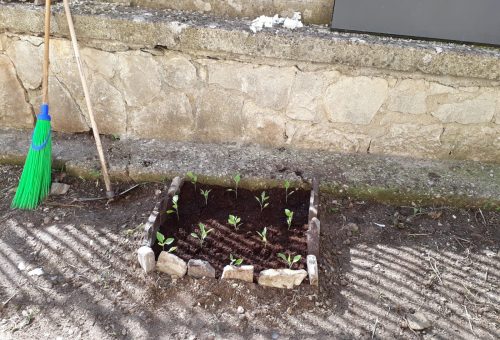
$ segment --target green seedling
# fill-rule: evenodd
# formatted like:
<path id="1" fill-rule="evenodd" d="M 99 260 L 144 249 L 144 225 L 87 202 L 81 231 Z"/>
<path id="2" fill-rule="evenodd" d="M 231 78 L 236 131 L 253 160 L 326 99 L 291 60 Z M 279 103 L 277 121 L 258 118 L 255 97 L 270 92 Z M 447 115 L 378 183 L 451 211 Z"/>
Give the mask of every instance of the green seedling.
<path id="1" fill-rule="evenodd" d="M 233 180 L 235 184 L 235 188 L 233 189 L 227 189 L 227 191 L 230 191 L 235 192 L 235 196 L 237 200 L 238 195 L 238 191 L 239 183 L 241 179 L 241 175 L 240 174 L 236 174 L 233 178 Z"/>
<path id="2" fill-rule="evenodd" d="M 286 221 L 288 226 L 288 230 L 290 230 L 293 218 L 293 216 L 294 212 L 288 209 L 285 209 Z"/>
<path id="3" fill-rule="evenodd" d="M 191 235 L 193 237 L 199 239 L 200 245 L 200 247 L 203 247 L 203 244 L 205 240 L 209 233 L 213 231 L 213 229 L 209 229 L 209 230 L 206 229 L 206 225 L 202 223 L 199 223 L 198 225 L 199 229 L 198 233 L 193 232 Z"/>
<path id="4" fill-rule="evenodd" d="M 197 180 L 197 178 L 198 180 L 197 175 L 193 174 L 194 173 L 190 171 L 189 170 L 186 174 L 189 179 L 194 186 L 195 192 L 196 190 Z"/>
<path id="5" fill-rule="evenodd" d="M 340 211 L 340 209 L 335 207 L 332 207 L 328 208 L 328 211 L 333 214 L 339 213 Z"/>
<path id="6" fill-rule="evenodd" d="M 261 194 L 260 198 L 256 196 L 255 197 L 257 201 L 258 201 L 260 205 L 261 211 L 262 212 L 264 208 L 265 208 L 270 204 L 267 202 L 270 196 L 266 196 L 266 192 L 264 190 Z"/>
<path id="7" fill-rule="evenodd" d="M 281 253 L 278 253 L 277 256 L 286 262 L 290 270 L 291 269 L 293 265 L 301 260 L 301 255 L 297 255 L 292 258 L 294 259 L 292 259 L 290 254 L 289 253 L 288 258 L 285 254 Z"/>
<path id="8" fill-rule="evenodd" d="M 267 239 L 267 227 L 265 227 L 262 231 L 262 232 L 257 231 L 257 233 L 261 238 L 261 239 L 264 244 L 264 248 L 266 248 L 268 240 Z"/>
<path id="9" fill-rule="evenodd" d="M 204 190 L 200 189 L 200 191 L 201 195 L 205 198 L 205 202 L 207 206 L 208 204 L 208 198 L 209 194 L 211 191 L 211 189 L 207 190 Z"/>
<path id="10" fill-rule="evenodd" d="M 163 251 L 165 251 L 165 245 L 169 245 L 173 243 L 174 242 L 174 238 L 165 238 L 165 237 L 162 233 L 158 232 L 157 231 L 156 236 L 158 243 L 158 245 L 162 247 Z M 167 252 L 170 253 L 176 251 L 177 247 L 170 247 Z"/>
<path id="11" fill-rule="evenodd" d="M 229 215 L 228 219 L 228 223 L 234 227 L 236 231 L 237 230 L 238 230 L 242 223 L 239 222 L 241 222 L 241 218 L 237 216 L 233 215 Z"/>
<path id="12" fill-rule="evenodd" d="M 171 214 L 175 212 L 177 216 L 178 221 L 179 219 L 178 202 L 179 197 L 178 195 L 174 195 L 172 198 L 172 208 L 174 209 L 168 210 L 167 209 L 167 214 Z"/>
<path id="13" fill-rule="evenodd" d="M 230 265 L 233 266 L 240 266 L 243 262 L 243 258 L 236 258 L 232 256 L 234 255 L 230 254 L 230 262 L 231 260 Z"/>
<path id="14" fill-rule="evenodd" d="M 290 182 L 287 180 L 286 179 L 284 185 L 286 196 L 286 204 L 288 200 L 288 197 L 292 195 L 297 190 L 295 190 L 288 192 L 288 191 L 290 187 Z"/>

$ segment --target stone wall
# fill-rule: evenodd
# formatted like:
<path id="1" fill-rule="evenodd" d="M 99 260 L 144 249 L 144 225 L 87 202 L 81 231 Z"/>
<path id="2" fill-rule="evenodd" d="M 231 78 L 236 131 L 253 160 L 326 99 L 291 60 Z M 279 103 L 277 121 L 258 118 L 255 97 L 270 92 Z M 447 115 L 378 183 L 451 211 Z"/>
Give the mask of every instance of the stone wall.
<path id="1" fill-rule="evenodd" d="M 424 73 L 420 71 L 400 71 L 401 62 L 385 67 L 356 67 L 342 63 L 309 62 L 283 58 L 249 57 L 250 53 L 235 54 L 159 46 L 147 47 L 119 41 L 84 38 L 81 45 L 98 122 L 102 133 L 131 137 L 210 142 L 235 142 L 252 143 L 275 147 L 285 146 L 347 152 L 399 155 L 424 158 L 465 159 L 500 162 L 500 73 L 489 73 L 490 79 Z M 1 127 L 30 128 L 40 101 L 41 85 L 42 39 L 33 35 L 5 31 L 0 34 L 0 121 Z M 66 38 L 55 38 L 51 40 L 50 101 L 54 130 L 68 132 L 89 131 L 89 122 L 70 43 Z M 467 72 L 482 74 L 483 70 L 479 67 Z M 231 34 L 225 37 L 219 33 L 219 39 L 231 40 Z M 430 58 L 442 52 L 434 51 Z"/>
<path id="2" fill-rule="evenodd" d="M 113 2 L 149 8 L 164 9 L 170 9 L 208 13 L 219 16 L 234 17 L 243 17 L 254 18 L 261 15 L 273 16 L 276 14 L 291 17 L 294 12 L 301 12 L 305 23 L 324 24 L 330 23 L 332 18 L 334 0 L 102 0 L 105 2 Z"/>

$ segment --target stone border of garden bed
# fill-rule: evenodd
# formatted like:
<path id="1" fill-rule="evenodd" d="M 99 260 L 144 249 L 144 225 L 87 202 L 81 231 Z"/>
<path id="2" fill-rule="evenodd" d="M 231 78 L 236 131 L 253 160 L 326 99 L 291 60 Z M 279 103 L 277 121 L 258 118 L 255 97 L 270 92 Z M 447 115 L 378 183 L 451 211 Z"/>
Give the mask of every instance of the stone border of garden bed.
<path id="1" fill-rule="evenodd" d="M 138 250 L 138 262 L 146 274 L 155 270 L 166 273 L 175 278 L 179 278 L 188 275 L 195 278 L 216 278 L 215 270 L 208 261 L 193 259 L 186 262 L 174 254 L 162 251 L 157 261 L 152 247 L 156 241 L 156 233 L 165 219 L 167 208 L 171 202 L 173 196 L 180 193 L 181 188 L 184 183 L 184 179 L 180 177 L 175 177 L 168 188 L 166 195 L 157 202 L 144 226 L 143 244 Z M 301 284 L 307 275 L 312 286 L 319 286 L 319 276 L 317 259 L 319 255 L 320 222 L 318 218 L 319 204 L 319 183 L 317 179 L 313 179 L 310 198 L 308 221 L 307 242 L 307 271 L 303 269 L 298 270 L 284 269 L 264 269 L 259 274 L 258 281 L 259 285 L 277 288 L 286 288 L 290 289 Z M 229 279 L 253 282 L 254 266 L 250 265 L 236 266 L 226 265 L 220 279 Z"/>

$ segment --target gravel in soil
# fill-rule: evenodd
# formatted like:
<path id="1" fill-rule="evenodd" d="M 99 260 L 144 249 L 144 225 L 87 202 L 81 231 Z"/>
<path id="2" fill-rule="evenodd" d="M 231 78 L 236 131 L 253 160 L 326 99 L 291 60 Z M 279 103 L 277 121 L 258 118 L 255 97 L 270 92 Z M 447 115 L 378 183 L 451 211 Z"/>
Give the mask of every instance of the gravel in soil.
<path id="1" fill-rule="evenodd" d="M 248 283 L 185 278 L 174 280 L 162 273 L 143 274 L 137 263 L 137 250 L 142 240 L 142 226 L 158 198 L 154 193 L 165 188 L 165 183 L 144 184 L 115 202 L 97 201 L 79 202 L 78 198 L 104 196 L 103 183 L 70 178 L 56 173 L 59 180 L 72 185 L 67 195 L 51 197 L 35 211 L 13 211 L 9 207 L 20 172 L 20 167 L 0 166 L 0 339 L 58 338 L 87 339 L 392 339 L 497 339 L 500 332 L 500 212 L 471 209 L 455 209 L 442 206 L 393 206 L 322 195 L 320 205 L 322 228 L 319 290 L 304 285 L 292 290 L 271 289 Z M 31 270 L 42 268 L 43 275 L 30 275 Z M 118 186 L 124 189 L 130 186 L 124 182 Z"/>
<path id="2" fill-rule="evenodd" d="M 284 189 L 272 189 L 265 191 L 267 199 L 264 203 L 269 205 L 262 210 L 256 197 L 261 198 L 262 191 L 254 192 L 240 188 L 237 195 L 223 187 L 202 185 L 198 183 L 195 187 L 192 183 L 188 182 L 182 186 L 178 201 L 179 219 L 171 206 L 164 224 L 160 226 L 160 231 L 167 237 L 173 237 L 176 241 L 169 246 L 177 246 L 175 254 L 187 261 L 191 259 L 200 259 L 209 261 L 216 270 L 217 278 L 221 275 L 224 266 L 230 263 L 230 253 L 236 258 L 243 258 L 243 264 L 254 265 L 255 280 L 261 270 L 272 268 L 283 268 L 286 264 L 276 255 L 280 253 L 303 256 L 300 262 L 293 265 L 293 269 L 304 269 L 307 252 L 307 245 L 306 236 L 309 205 L 310 191 L 289 189 L 292 193 L 286 200 L 286 193 Z M 192 236 L 191 233 L 199 233 L 199 223 L 205 224 L 207 230 L 213 229 L 200 247 L 200 240 Z M 229 214 L 239 217 L 241 221 L 237 229 L 228 223 Z M 288 230 L 285 209 L 289 209 L 293 214 L 291 226 Z M 267 244 L 263 243 L 257 232 L 261 232 L 267 227 Z M 199 191 L 202 190 L 210 190 L 207 203 Z M 162 248 L 156 244 L 154 248 L 157 258 Z"/>

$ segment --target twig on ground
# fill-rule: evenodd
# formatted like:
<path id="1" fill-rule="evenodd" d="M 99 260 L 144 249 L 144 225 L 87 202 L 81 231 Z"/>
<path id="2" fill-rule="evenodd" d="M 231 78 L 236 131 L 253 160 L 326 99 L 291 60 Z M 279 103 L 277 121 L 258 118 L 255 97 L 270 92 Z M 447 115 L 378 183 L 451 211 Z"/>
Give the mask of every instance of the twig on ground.
<path id="1" fill-rule="evenodd" d="M 14 293 L 11 297 L 9 297 L 6 301 L 2 303 L 2 308 L 6 306 L 17 294 L 18 293 Z"/>
<path id="2" fill-rule="evenodd" d="M 470 328 L 473 334 L 475 335 L 473 327 L 471 322 L 471 318 L 469 313 L 468 313 L 466 305 L 465 304 L 463 305 L 465 312 L 465 314 L 467 317 Z"/>
<path id="3" fill-rule="evenodd" d="M 437 267 L 436 262 L 434 259 L 429 256 L 428 255 L 428 260 L 431 268 L 434 272 L 436 275 L 440 283 L 443 284 L 440 274 L 440 273 Z"/>
<path id="4" fill-rule="evenodd" d="M 487 268 L 484 276 L 484 281 L 486 284 L 488 277 L 488 270 Z"/>
<path id="5" fill-rule="evenodd" d="M 59 207 L 68 207 L 83 208 L 83 206 L 74 204 L 69 204 L 54 202 L 45 202 L 45 205 Z"/>
<path id="6" fill-rule="evenodd" d="M 487 225 L 485 218 L 481 209 L 479 207 L 479 211 L 482 217 L 484 224 L 485 225 Z"/>
<path id="7" fill-rule="evenodd" d="M 378 317 L 377 317 L 374 325 L 371 337 L 371 339 L 374 339 L 375 334 L 378 322 Z"/>
<path id="8" fill-rule="evenodd" d="M 408 234 L 408 236 L 428 236 L 432 234 L 429 233 L 424 233 L 420 234 Z"/>

